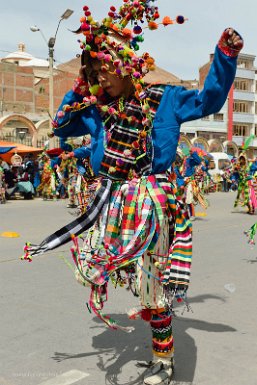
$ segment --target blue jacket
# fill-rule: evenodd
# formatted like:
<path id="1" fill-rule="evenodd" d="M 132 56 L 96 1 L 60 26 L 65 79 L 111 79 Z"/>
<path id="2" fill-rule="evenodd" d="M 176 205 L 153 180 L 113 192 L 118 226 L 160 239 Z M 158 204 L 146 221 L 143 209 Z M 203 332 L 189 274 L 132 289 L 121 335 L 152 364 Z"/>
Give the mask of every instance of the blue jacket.
<path id="1" fill-rule="evenodd" d="M 188 90 L 183 87 L 167 85 L 162 97 L 153 122 L 152 136 L 154 151 L 154 157 L 152 166 L 153 174 L 166 171 L 174 161 L 179 138 L 181 124 L 187 121 L 198 119 L 217 112 L 221 109 L 226 100 L 230 88 L 233 83 L 236 71 L 236 65 L 237 59 L 227 56 L 216 47 L 214 59 L 207 77 L 202 91 L 196 90 Z M 79 136 L 87 134 L 91 134 L 91 163 L 94 172 L 97 176 L 104 153 L 104 131 L 101 118 L 97 110 L 96 106 L 92 105 L 85 109 L 67 113 L 63 117 L 58 119 L 59 127 L 54 130 L 55 135 L 61 137 Z M 83 96 L 70 91 L 65 96 L 59 110 L 62 110 L 63 105 L 67 104 L 71 105 L 75 102 L 82 102 Z"/>

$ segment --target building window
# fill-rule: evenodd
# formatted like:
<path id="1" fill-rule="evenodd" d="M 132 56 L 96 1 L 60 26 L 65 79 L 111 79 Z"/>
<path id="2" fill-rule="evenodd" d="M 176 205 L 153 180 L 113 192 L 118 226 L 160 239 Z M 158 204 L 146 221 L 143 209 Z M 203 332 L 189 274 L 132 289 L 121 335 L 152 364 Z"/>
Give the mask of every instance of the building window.
<path id="1" fill-rule="evenodd" d="M 220 113 L 217 113 L 213 115 L 214 117 L 214 121 L 224 121 L 224 115 Z"/>
<path id="2" fill-rule="evenodd" d="M 201 119 L 201 120 L 208 121 L 210 120 L 209 114 L 208 116 L 206 116 L 202 118 Z"/>
<path id="3" fill-rule="evenodd" d="M 248 132 L 249 130 L 248 131 L 248 126 L 246 125 L 233 125 L 233 136 L 241 136 L 246 137 L 244 136 L 249 136 Z"/>
<path id="4" fill-rule="evenodd" d="M 205 131 L 198 131 L 197 134 L 198 136 L 204 138 L 208 140 L 210 139 L 210 133 L 209 133 Z"/>
<path id="5" fill-rule="evenodd" d="M 250 91 L 250 89 L 248 81 L 244 79 L 236 79 L 234 83 L 234 86 L 235 90 L 246 91 Z"/>
<path id="6" fill-rule="evenodd" d="M 252 67 L 251 62 L 245 59 L 241 59 L 239 58 L 237 62 L 237 66 L 238 68 L 247 69 L 251 69 Z"/>
<path id="7" fill-rule="evenodd" d="M 241 59 L 238 59 L 237 66 L 239 68 L 246 68 L 246 62 Z"/>
<path id="8" fill-rule="evenodd" d="M 233 104 L 233 111 L 239 113 L 249 113 L 249 104 L 247 102 L 241 101 L 235 101 Z"/>

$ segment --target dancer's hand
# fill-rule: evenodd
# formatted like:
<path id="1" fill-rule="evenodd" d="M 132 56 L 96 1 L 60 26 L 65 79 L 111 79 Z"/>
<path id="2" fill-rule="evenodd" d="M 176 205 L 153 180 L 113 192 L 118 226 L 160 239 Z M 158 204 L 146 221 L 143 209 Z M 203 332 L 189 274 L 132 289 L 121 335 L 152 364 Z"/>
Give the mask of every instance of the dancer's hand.
<path id="1" fill-rule="evenodd" d="M 229 47 L 234 48 L 241 50 L 243 46 L 243 40 L 240 34 L 232 28 L 227 28 L 224 32 L 223 34 L 227 44 Z"/>
<path id="2" fill-rule="evenodd" d="M 239 33 L 232 28 L 227 28 L 223 33 L 218 43 L 218 46 L 221 51 L 228 56 L 232 57 L 236 57 L 239 53 L 243 47 L 244 43 L 243 44 L 243 39 Z"/>

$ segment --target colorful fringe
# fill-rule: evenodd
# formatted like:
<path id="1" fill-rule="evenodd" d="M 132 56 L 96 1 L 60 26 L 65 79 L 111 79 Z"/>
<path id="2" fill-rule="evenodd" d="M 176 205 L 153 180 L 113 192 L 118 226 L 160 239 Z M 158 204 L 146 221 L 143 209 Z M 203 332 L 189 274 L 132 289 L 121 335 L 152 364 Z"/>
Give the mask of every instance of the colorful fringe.
<path id="1" fill-rule="evenodd" d="M 114 182 L 108 212 L 108 221 L 103 240 L 96 249 L 87 249 L 83 251 L 90 257 L 83 263 L 83 278 L 95 285 L 101 285 L 107 282 L 109 276 L 113 274 L 117 269 L 121 269 L 137 261 L 144 253 L 153 251 L 157 241 L 163 224 L 164 216 L 169 215 L 172 219 L 173 233 L 173 241 L 170 246 L 169 253 L 165 266 L 162 266 L 162 276 L 161 280 L 164 285 L 174 286 L 174 289 L 180 285 L 184 286 L 189 284 L 192 249 L 191 238 L 191 224 L 186 218 L 180 205 L 176 200 L 170 189 L 170 184 L 159 180 L 153 176 L 145 178 L 141 178 L 140 182 L 136 185 L 131 184 L 128 188 L 128 194 L 124 202 L 123 194 L 120 183 Z"/>
<path id="2" fill-rule="evenodd" d="M 244 232 L 244 233 L 248 238 L 248 243 L 250 243 L 252 245 L 256 244 L 255 243 L 255 239 L 254 239 L 256 234 L 257 228 L 257 221 L 255 224 L 251 226 L 251 228 L 247 231 Z"/>
<path id="3" fill-rule="evenodd" d="M 26 245 L 25 258 L 29 260 L 31 255 L 36 255 L 55 248 L 72 239 L 74 243 L 72 253 L 76 268 L 76 274 L 80 283 L 92 286 L 90 305 L 94 312 L 111 327 L 117 328 L 116 322 L 101 313 L 103 304 L 107 298 L 106 293 L 108 280 L 113 278 L 121 270 L 127 269 L 142 257 L 147 258 L 152 254 L 154 260 L 154 251 L 162 229 L 168 222 L 167 233 L 169 240 L 163 261 L 157 269 L 158 274 L 156 278 L 165 289 L 165 293 L 171 293 L 170 303 L 178 291 L 186 291 L 189 283 L 192 248 L 191 224 L 188 220 L 181 202 L 176 200 L 176 192 L 166 174 L 157 174 L 139 178 L 126 183 L 122 182 L 112 182 L 108 179 L 102 180 L 94 201 L 87 212 L 79 218 L 48 237 L 38 247 L 34 245 Z M 87 230 L 82 250 L 79 246 L 78 238 L 72 235 L 78 235 Z M 94 225 L 91 233 L 90 226 Z M 170 296 L 166 296 L 168 303 Z"/>

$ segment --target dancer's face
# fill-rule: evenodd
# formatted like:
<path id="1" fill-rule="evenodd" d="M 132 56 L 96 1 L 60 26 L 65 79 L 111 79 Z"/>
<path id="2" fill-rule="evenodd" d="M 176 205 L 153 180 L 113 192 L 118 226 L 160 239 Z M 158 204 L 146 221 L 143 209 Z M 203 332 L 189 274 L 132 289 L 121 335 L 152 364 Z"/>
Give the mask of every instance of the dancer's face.
<path id="1" fill-rule="evenodd" d="M 105 72 L 102 71 L 101 68 L 102 63 L 97 60 L 93 60 L 91 66 L 92 64 L 92 76 L 97 79 L 97 80 L 106 93 L 108 93 L 111 97 L 116 98 L 122 96 L 128 97 L 131 92 L 133 86 L 131 80 L 129 76 L 124 77 L 120 77 L 115 74 L 115 68 L 113 64 L 109 63 L 109 70 Z"/>

